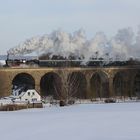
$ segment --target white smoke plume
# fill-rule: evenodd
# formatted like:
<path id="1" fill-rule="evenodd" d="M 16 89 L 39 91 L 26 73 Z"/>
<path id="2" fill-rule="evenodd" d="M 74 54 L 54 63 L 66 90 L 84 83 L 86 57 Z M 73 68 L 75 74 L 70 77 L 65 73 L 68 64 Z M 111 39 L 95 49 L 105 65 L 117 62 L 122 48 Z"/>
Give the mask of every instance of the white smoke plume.
<path id="1" fill-rule="evenodd" d="M 131 58 L 135 59 L 136 58 L 140 58 L 140 26 L 136 36 L 133 31 L 130 27 L 128 28 L 120 29 L 115 36 L 109 39 L 106 36 L 103 32 L 99 32 L 91 39 L 87 39 L 85 32 L 83 29 L 78 30 L 73 33 L 68 33 L 61 30 L 54 31 L 51 33 L 46 35 L 34 37 L 30 39 L 29 39 L 15 47 L 10 49 L 7 53 L 10 55 L 23 55 L 32 53 L 36 52 L 38 55 L 47 54 L 51 54 L 51 56 L 55 55 L 59 55 L 64 57 L 67 58 L 72 55 L 76 56 L 78 58 L 83 58 L 86 60 L 88 60 L 92 58 L 96 58 L 96 59 L 100 58 L 118 60 L 127 60 Z"/>

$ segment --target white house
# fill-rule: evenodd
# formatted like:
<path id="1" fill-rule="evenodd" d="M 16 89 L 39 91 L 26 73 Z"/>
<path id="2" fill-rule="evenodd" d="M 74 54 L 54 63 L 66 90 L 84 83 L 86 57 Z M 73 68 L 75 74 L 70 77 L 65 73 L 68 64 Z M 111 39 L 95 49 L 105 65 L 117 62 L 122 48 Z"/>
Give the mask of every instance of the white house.
<path id="1" fill-rule="evenodd" d="M 41 97 L 37 92 L 37 91 L 33 89 L 30 89 L 25 92 L 21 92 L 21 94 L 17 96 L 16 95 L 13 101 L 26 101 L 33 102 L 37 102 L 41 101 Z"/>

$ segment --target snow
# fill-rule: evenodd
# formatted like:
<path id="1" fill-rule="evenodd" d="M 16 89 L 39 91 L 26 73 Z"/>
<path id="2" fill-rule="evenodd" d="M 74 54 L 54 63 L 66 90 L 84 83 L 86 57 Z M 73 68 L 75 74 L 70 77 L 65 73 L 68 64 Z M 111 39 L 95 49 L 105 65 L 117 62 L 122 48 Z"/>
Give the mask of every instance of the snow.
<path id="1" fill-rule="evenodd" d="M 76 105 L 65 107 L 47 107 L 40 109 L 34 109 L 24 110 L 12 112 L 0 112 L 0 139 L 3 140 L 29 140 L 27 139 L 36 140 L 93 140 L 140 140 L 140 131 L 139 133 L 140 127 L 140 102 L 134 103 L 126 103 L 104 104 L 90 104 Z"/>
<path id="2" fill-rule="evenodd" d="M 5 61 L 6 60 L 0 60 L 0 66 L 2 66 L 6 64 Z"/>

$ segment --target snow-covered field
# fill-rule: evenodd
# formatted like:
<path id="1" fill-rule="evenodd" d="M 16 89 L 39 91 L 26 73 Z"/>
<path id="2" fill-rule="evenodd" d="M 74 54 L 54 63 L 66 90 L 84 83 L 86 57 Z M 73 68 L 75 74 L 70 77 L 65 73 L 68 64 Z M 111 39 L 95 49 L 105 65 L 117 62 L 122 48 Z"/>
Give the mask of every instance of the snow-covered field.
<path id="1" fill-rule="evenodd" d="M 0 112 L 0 140 L 140 140 L 140 103 L 118 103 L 114 104 L 95 104 L 79 105 L 75 105 L 67 107 L 48 107 L 41 109 L 36 109 L 24 110 L 12 112 Z"/>

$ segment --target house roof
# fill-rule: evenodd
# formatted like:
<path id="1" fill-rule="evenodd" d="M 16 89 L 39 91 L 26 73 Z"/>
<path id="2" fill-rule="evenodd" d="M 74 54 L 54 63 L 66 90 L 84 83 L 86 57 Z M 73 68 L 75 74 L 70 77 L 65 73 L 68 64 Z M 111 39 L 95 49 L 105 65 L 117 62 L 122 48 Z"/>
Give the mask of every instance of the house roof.
<path id="1" fill-rule="evenodd" d="M 21 94 L 17 97 L 22 97 L 25 93 L 30 92 L 35 92 L 39 95 L 37 91 L 34 89 L 29 89 L 25 92 L 21 92 Z"/>

